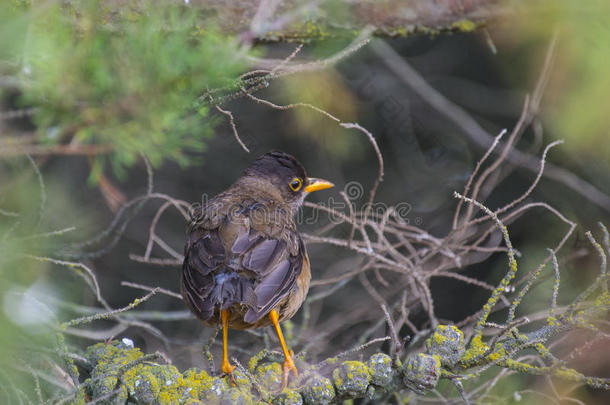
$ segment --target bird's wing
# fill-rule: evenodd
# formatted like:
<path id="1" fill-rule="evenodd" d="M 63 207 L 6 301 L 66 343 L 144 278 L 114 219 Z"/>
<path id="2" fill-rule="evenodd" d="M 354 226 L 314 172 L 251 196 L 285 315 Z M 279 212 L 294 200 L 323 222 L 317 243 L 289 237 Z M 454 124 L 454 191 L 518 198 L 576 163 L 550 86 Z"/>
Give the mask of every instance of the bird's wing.
<path id="1" fill-rule="evenodd" d="M 211 292 L 213 291 L 215 283 L 214 278 L 214 271 L 220 268 L 224 265 L 226 254 L 224 246 L 217 230 L 195 229 L 189 233 L 185 249 L 185 257 L 182 269 L 182 280 L 181 284 L 182 294 L 191 310 L 202 320 L 206 320 L 210 318 L 214 311 L 214 303 L 208 299 Z"/>
<path id="2" fill-rule="evenodd" d="M 236 267 L 243 271 L 253 275 L 253 294 L 245 299 L 249 308 L 244 317 L 244 322 L 253 323 L 265 316 L 283 300 L 296 287 L 296 281 L 301 272 L 303 264 L 304 246 L 297 232 L 291 214 L 278 205 L 268 203 L 262 204 L 253 204 L 240 212 L 243 216 L 235 215 L 230 223 L 224 227 L 228 229 L 235 227 L 234 223 L 238 223 L 237 227 L 240 231 L 223 232 L 223 234 L 235 234 L 236 238 L 226 237 L 227 240 L 231 240 L 231 255 L 236 258 Z"/>
<path id="3" fill-rule="evenodd" d="M 248 323 L 253 323 L 269 313 L 284 298 L 296 287 L 296 280 L 302 271 L 304 246 L 297 232 L 291 217 L 287 217 L 284 212 L 275 212 L 277 207 L 253 203 L 244 209 L 228 211 L 224 216 L 214 216 L 214 221 L 209 221 L 210 213 L 204 212 L 199 221 L 191 228 L 185 249 L 185 259 L 183 267 L 182 284 L 183 294 L 192 310 L 203 320 L 209 319 L 213 313 L 215 305 L 226 307 L 238 302 L 249 308 L 243 319 Z"/>
<path id="4" fill-rule="evenodd" d="M 302 270 L 303 262 L 304 246 L 297 233 L 287 229 L 281 237 L 274 237 L 257 230 L 251 229 L 247 236 L 248 242 L 244 241 L 245 237 L 236 241 L 232 248 L 242 250 L 241 256 L 241 268 L 256 274 L 254 285 L 253 295 L 249 303 L 249 309 L 245 315 L 244 322 L 253 323 L 269 313 L 284 298 L 296 287 L 296 281 Z"/>

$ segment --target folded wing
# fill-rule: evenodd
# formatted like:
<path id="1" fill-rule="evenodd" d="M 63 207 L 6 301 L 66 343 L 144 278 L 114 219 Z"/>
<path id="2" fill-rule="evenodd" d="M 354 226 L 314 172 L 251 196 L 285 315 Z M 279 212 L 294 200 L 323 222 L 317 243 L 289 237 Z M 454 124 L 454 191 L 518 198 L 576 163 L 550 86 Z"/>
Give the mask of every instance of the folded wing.
<path id="1" fill-rule="evenodd" d="M 215 310 L 240 305 L 245 309 L 244 322 L 253 323 L 265 316 L 283 300 L 296 286 L 296 279 L 300 275 L 303 263 L 303 243 L 293 227 L 287 226 L 272 235 L 266 230 L 270 227 L 257 226 L 256 222 L 252 223 L 249 216 L 253 210 L 243 210 L 236 214 L 226 216 L 217 227 L 206 229 L 200 222 L 192 224 L 185 249 L 185 258 L 182 270 L 182 292 L 191 310 L 201 319 L 205 321 L 212 317 Z"/>

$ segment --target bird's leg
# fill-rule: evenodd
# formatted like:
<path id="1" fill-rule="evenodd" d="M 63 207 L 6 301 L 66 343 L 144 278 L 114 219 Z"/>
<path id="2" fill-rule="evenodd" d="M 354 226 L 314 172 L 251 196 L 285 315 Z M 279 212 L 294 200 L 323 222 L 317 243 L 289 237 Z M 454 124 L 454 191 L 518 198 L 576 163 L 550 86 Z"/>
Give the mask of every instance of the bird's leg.
<path id="1" fill-rule="evenodd" d="M 223 355 L 222 364 L 221 368 L 222 372 L 230 376 L 231 380 L 233 380 L 232 372 L 236 368 L 230 364 L 228 357 L 228 323 L 229 309 L 221 309 L 221 317 L 223 333 Z"/>
<path id="2" fill-rule="evenodd" d="M 272 310 L 269 314 L 269 316 L 274 326 L 284 354 L 285 358 L 283 365 L 283 369 L 282 390 L 287 387 L 287 381 L 289 372 L 292 371 L 295 377 L 298 377 L 298 372 L 295 366 L 293 359 L 294 354 L 292 350 L 288 350 L 280 327 L 279 322 L 279 316 L 276 310 Z"/>

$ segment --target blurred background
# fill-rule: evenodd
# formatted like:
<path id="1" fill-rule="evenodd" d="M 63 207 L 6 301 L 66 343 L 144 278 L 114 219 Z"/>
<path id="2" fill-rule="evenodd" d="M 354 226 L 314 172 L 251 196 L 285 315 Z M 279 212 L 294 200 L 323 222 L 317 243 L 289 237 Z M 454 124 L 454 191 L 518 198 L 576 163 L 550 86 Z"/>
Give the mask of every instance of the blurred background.
<path id="1" fill-rule="evenodd" d="M 279 110 L 240 95 L 235 80 L 265 60 L 284 60 L 300 45 L 289 41 L 252 41 L 205 14 L 200 3 L 159 6 L 50 1 L 1 5 L 0 32 L 0 268 L 2 280 L 2 359 L 10 359 L 18 351 L 34 348 L 51 357 L 55 341 L 53 323 L 89 314 L 100 305 L 77 270 L 41 258 L 83 262 L 96 275 L 102 295 L 112 309 L 127 305 L 145 292 L 120 285 L 125 281 L 179 292 L 179 266 L 141 263 L 133 257 L 145 255 L 150 224 L 163 201 L 154 199 L 121 212 L 121 205 L 147 192 L 147 171 L 142 154 L 153 164 L 155 192 L 193 203 L 225 190 L 257 156 L 276 148 L 295 155 L 311 175 L 331 180 L 337 187 L 311 196 L 309 201 L 332 204 L 344 201 L 339 193 L 349 184 L 359 184 L 364 193 L 351 198 L 357 210 L 363 206 L 377 175 L 378 161 L 368 138 L 307 107 Z M 603 0 L 588 1 L 586 5 L 564 0 L 543 2 L 489 2 L 492 18 L 442 29 L 376 35 L 370 42 L 333 65 L 272 79 L 255 96 L 277 104 L 310 103 L 347 122 L 356 122 L 372 133 L 384 158 L 385 174 L 375 200 L 383 204 L 408 206 L 402 218 L 440 238 L 450 230 L 456 203 L 452 192 L 461 190 L 486 148 L 454 116 L 456 107 L 492 136 L 516 126 L 527 98 L 542 81 L 546 86 L 532 123 L 517 140 L 516 148 L 538 158 L 546 145 L 558 139 L 566 142 L 550 151 L 546 160 L 560 170 L 554 177 L 544 176 L 528 200 L 545 202 L 579 225 L 560 253 L 562 273 L 560 302 L 568 303 L 597 276 L 598 260 L 583 234 L 599 221 L 610 225 L 610 124 L 606 97 L 610 92 L 610 6 Z M 318 361 L 353 347 L 358 341 L 385 335 L 383 328 L 373 328 L 384 317 L 378 305 L 356 278 L 337 285 L 326 282 L 361 265 L 363 259 L 350 250 L 312 242 L 308 247 L 314 283 L 309 296 L 317 296 L 333 286 L 335 292 L 308 305 L 306 320 L 302 309 L 286 328 L 295 352 L 306 350 L 309 361 Z M 159 293 L 136 309 L 155 330 L 133 326 L 118 329 L 113 321 L 98 321 L 66 337 L 75 350 L 106 339 L 128 337 L 145 352 L 163 351 L 180 370 L 192 367 L 211 368 L 202 349 L 214 332 L 191 317 L 182 300 Z M 510 224 L 509 230 L 523 269 L 533 269 L 566 232 L 566 225 L 548 213 L 532 211 Z M 481 308 L 490 293 L 454 279 L 436 277 L 431 284 L 436 316 L 445 323 L 457 323 Z M 537 173 L 520 165 L 506 164 L 500 183 L 484 202 L 492 209 L 514 200 L 528 188 Z M 290 64 L 324 60 L 348 48 L 358 35 L 331 35 L 307 41 Z M 587 375 L 610 377 L 607 338 L 583 349 L 569 364 Z M 231 354 L 243 363 L 271 341 L 271 329 L 253 333 L 230 331 Z M 171 206 L 162 216 L 155 232 L 179 255 L 184 247 L 186 220 Z M 464 270 L 463 274 L 495 285 L 505 273 L 506 255 L 499 253 Z M 388 45 L 434 91 L 422 90 L 392 68 Z M 7 371 L 20 390 L 34 389 L 21 362 Z M 541 383 L 517 378 L 496 386 L 498 396 Z M 237 143 L 228 119 L 208 102 L 218 98 L 232 117 L 249 154 Z M 604 403 L 608 395 L 581 387 L 577 396 L 587 403 Z M 300 231 L 314 234 L 330 221 L 322 213 L 314 223 L 300 223 Z M 532 312 L 548 304 L 548 295 L 533 295 L 524 304 Z M 121 238 L 102 233 L 119 218 Z M 338 1 L 328 5 L 336 15 L 349 14 Z M 410 318 L 417 326 L 425 326 L 426 316 L 416 312 Z M 435 93 L 447 100 L 446 108 L 434 106 Z M 156 245 L 151 253 L 154 258 L 168 255 Z M 346 238 L 350 228 L 338 228 L 335 235 Z M 211 349 L 220 360 L 220 338 Z M 101 235 L 102 239 L 86 246 L 81 243 Z M 304 218 L 312 214 L 311 208 L 304 208 Z M 539 288 L 553 284 L 549 277 Z M 404 328 L 401 339 L 411 335 Z"/>

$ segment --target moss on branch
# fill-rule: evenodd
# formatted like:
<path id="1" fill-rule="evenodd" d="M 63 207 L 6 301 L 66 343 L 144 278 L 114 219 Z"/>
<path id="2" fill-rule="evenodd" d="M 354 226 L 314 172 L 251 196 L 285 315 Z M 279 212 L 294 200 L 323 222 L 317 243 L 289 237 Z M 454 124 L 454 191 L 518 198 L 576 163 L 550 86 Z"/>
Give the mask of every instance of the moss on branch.
<path id="1" fill-rule="evenodd" d="M 245 404 L 268 403 L 279 405 L 329 404 L 357 398 L 379 399 L 390 393 L 408 390 L 420 395 L 436 387 L 440 379 L 445 378 L 455 381 L 474 378 L 493 365 L 530 375 L 549 375 L 571 381 L 577 381 L 599 388 L 608 389 L 608 379 L 589 377 L 566 367 L 543 367 L 527 364 L 514 358 L 515 353 L 531 346 L 543 355 L 549 351 L 542 342 L 533 340 L 516 329 L 503 341 L 488 345 L 478 335 L 465 347 L 463 331 L 452 325 L 439 325 L 425 342 L 426 352 L 409 354 L 405 359 L 393 358 L 383 353 L 375 353 L 365 361 L 339 361 L 334 358 L 315 365 L 308 365 L 301 359 L 298 363 L 300 376 L 281 392 L 282 365 L 271 360 L 266 350 L 252 357 L 248 364 L 248 369 L 239 368 L 234 371 L 234 384 L 225 376 L 212 376 L 203 370 L 189 369 L 181 373 L 174 365 L 158 363 L 162 356 L 155 354 L 145 355 L 128 340 L 93 345 L 87 349 L 88 378 L 84 380 L 78 389 L 75 404 L 85 404 L 89 399 L 104 404 L 195 404 L 199 403 L 222 404 Z"/>
<path id="2" fill-rule="evenodd" d="M 124 341 L 115 341 L 111 343 L 100 343 L 88 348 L 87 355 L 91 369 L 87 371 L 90 377 L 81 384 L 75 403 L 82 404 L 89 399 L 108 404 L 156 404 L 235 403 L 250 404 L 262 401 L 275 404 L 329 404 L 342 400 L 367 397 L 372 399 L 381 394 L 407 388 L 420 391 L 434 387 L 439 378 L 441 361 L 439 355 L 420 354 L 408 359 L 404 366 L 383 353 L 373 354 L 366 362 L 354 361 L 332 362 L 325 370 L 299 363 L 301 376 L 281 392 L 282 368 L 280 364 L 263 360 L 265 355 L 253 359 L 248 370 L 238 368 L 234 373 L 235 385 L 225 376 L 211 376 L 205 370 L 190 369 L 180 373 L 175 366 L 154 361 L 143 354 L 139 349 Z"/>

